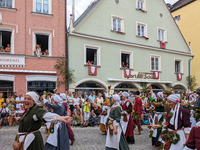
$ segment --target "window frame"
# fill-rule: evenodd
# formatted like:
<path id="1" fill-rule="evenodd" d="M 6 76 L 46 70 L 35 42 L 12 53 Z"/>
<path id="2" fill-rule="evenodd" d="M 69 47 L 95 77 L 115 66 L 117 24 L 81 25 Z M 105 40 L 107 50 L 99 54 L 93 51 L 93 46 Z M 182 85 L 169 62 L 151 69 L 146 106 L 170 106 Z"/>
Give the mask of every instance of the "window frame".
<path id="1" fill-rule="evenodd" d="M 33 32 L 33 46 L 32 55 L 34 55 L 34 49 L 37 43 L 35 42 L 37 42 L 36 39 L 36 35 L 44 35 L 49 36 L 48 46 L 48 50 L 49 54 L 48 56 L 52 56 L 52 33 L 47 32 L 43 32 L 37 31 L 35 32 Z M 42 56 L 46 56 L 47 58 L 47 55 L 40 55 Z"/>
<path id="2" fill-rule="evenodd" d="M 165 28 L 157 27 L 157 40 L 160 41 L 161 41 L 159 38 L 159 30 L 165 31 L 164 32 L 164 41 L 162 42 L 167 42 L 167 30 Z"/>
<path id="3" fill-rule="evenodd" d="M 12 0 L 12 7 L 0 6 L 2 8 L 15 8 L 15 0 Z M 6 1 L 8 0 L 4 0 Z M 5 4 L 6 4 L 6 3 L 5 2 Z"/>
<path id="4" fill-rule="evenodd" d="M 147 37 L 148 37 L 148 35 L 147 24 L 140 22 L 136 21 L 136 36 L 140 37 L 144 37 L 142 36 L 139 36 L 138 33 L 138 25 L 144 26 L 145 28 L 144 27 L 145 33 L 144 31 L 145 35 L 144 36 Z"/>
<path id="5" fill-rule="evenodd" d="M 179 58 L 174 58 L 174 64 L 175 70 L 173 71 L 177 74 L 179 73 L 183 74 L 183 59 Z M 180 72 L 176 72 L 176 66 L 175 62 L 178 61 L 180 62 Z"/>
<path id="6" fill-rule="evenodd" d="M 120 68 L 123 68 L 121 67 L 122 63 L 121 55 L 124 54 L 129 54 L 130 55 L 129 59 L 130 63 L 129 65 L 129 69 L 133 69 L 133 51 L 121 50 L 120 51 Z"/>
<path id="7" fill-rule="evenodd" d="M 33 11 L 34 13 L 43 14 L 52 14 L 52 0 L 48 0 L 49 2 L 49 9 L 48 7 L 49 11 L 48 13 L 44 13 L 43 11 L 43 7 L 41 8 L 42 10 L 42 12 L 37 12 L 36 9 L 36 0 L 33 0 Z M 43 0 L 42 1 L 42 7 L 44 2 L 43 1 Z"/>
<path id="8" fill-rule="evenodd" d="M 140 0 L 136 0 L 136 9 L 139 10 L 141 9 L 139 8 L 138 7 L 138 2 L 140 2 L 138 1 L 143 2 L 143 9 L 142 10 L 146 11 L 146 0 Z"/>
<path id="9" fill-rule="evenodd" d="M 111 15 L 111 31 L 118 32 L 120 32 L 124 33 L 124 19 L 121 17 L 113 15 Z M 113 19 L 121 20 L 121 31 L 117 31 L 113 30 Z"/>
<path id="10" fill-rule="evenodd" d="M 97 66 L 101 66 L 101 50 L 100 46 L 96 46 L 87 44 L 84 44 L 84 65 L 87 65 L 86 59 L 87 55 L 86 57 L 87 53 L 86 55 L 87 48 L 96 49 L 97 51 Z"/>
<path id="11" fill-rule="evenodd" d="M 11 38 L 10 42 L 11 40 L 10 45 L 11 49 L 10 54 L 14 54 L 14 52 L 15 42 L 14 44 L 15 40 L 14 41 L 15 33 L 14 35 L 15 31 L 14 33 L 15 29 L 9 28 L 0 27 L 0 33 L 2 31 L 6 31 L 11 32 Z"/>
<path id="12" fill-rule="evenodd" d="M 161 57 L 162 56 L 158 55 L 151 54 L 150 56 L 150 71 L 156 71 L 161 72 Z M 158 65 L 158 70 L 155 70 L 155 63 L 154 66 L 154 70 L 152 70 L 152 64 L 151 63 L 152 63 L 151 59 L 152 59 L 153 56 L 155 58 L 153 59 L 158 58 L 158 63 L 159 67 Z M 154 61 L 155 61 L 155 60 L 154 59 Z"/>

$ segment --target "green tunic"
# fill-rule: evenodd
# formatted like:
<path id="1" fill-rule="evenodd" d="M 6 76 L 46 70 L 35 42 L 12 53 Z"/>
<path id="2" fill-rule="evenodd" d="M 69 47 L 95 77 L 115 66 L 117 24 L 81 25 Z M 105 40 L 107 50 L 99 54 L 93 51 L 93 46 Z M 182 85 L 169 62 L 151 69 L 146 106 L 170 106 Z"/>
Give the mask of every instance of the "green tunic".
<path id="1" fill-rule="evenodd" d="M 165 112 L 164 106 L 157 106 L 159 107 L 155 107 L 155 111 L 158 112 Z M 163 102 L 163 100 L 161 99 L 159 99 L 158 102 Z"/>
<path id="2" fill-rule="evenodd" d="M 19 127 L 18 132 L 29 132 L 33 131 L 38 130 L 40 129 L 43 121 L 43 117 L 46 112 L 42 107 L 35 105 L 35 106 L 31 108 L 26 116 L 22 120 L 20 119 L 19 123 Z M 42 137 L 40 131 L 38 132 L 33 133 L 35 136 L 35 138 L 28 148 L 27 150 L 44 150 L 44 146 Z M 33 115 L 37 115 L 36 116 L 38 120 L 34 122 Z"/>
<path id="3" fill-rule="evenodd" d="M 112 107 L 110 111 L 110 115 L 109 117 L 115 120 L 116 120 L 117 124 L 118 122 L 120 126 L 117 128 L 121 128 L 120 119 L 121 121 L 121 108 L 119 107 L 115 107 L 113 110 Z M 119 145 L 120 150 L 130 150 L 130 149 L 127 142 L 124 134 L 122 130 L 120 138 Z M 106 147 L 106 150 L 117 150 L 114 148 Z M 109 134 L 109 133 L 110 132 L 106 133 Z"/>

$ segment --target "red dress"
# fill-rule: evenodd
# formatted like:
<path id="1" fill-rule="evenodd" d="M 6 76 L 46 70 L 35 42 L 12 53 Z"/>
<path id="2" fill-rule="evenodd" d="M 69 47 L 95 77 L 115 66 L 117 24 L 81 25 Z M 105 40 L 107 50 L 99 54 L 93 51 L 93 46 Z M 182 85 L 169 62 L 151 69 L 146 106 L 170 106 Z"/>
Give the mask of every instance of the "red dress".
<path id="1" fill-rule="evenodd" d="M 200 127 L 193 127 L 190 132 L 190 134 L 188 140 L 186 142 L 186 146 L 191 149 L 195 149 L 196 148 L 198 150 L 200 150 Z"/>
<path id="2" fill-rule="evenodd" d="M 122 109 L 128 113 L 129 115 L 129 119 L 127 128 L 125 136 L 127 140 L 128 143 L 134 143 L 135 142 L 134 138 L 133 125 L 133 119 L 131 114 L 132 110 L 132 105 L 130 101 L 128 100 L 122 105 Z M 127 105 L 128 101 L 129 103 L 128 108 Z"/>
<path id="3" fill-rule="evenodd" d="M 135 101 L 134 110 L 134 111 L 138 113 L 137 114 L 139 117 L 142 113 L 142 101 L 140 97 L 137 97 Z"/>

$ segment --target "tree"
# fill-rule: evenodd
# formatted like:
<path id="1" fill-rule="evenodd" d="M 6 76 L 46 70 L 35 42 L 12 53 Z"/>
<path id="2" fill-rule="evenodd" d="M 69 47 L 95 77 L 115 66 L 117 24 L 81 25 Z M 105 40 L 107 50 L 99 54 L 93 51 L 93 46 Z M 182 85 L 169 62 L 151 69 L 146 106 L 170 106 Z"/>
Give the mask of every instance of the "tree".
<path id="1" fill-rule="evenodd" d="M 65 86 L 66 86 L 74 82 L 74 70 L 71 70 L 73 69 L 67 67 L 67 63 L 68 63 L 66 58 L 64 56 L 64 54 L 62 58 L 61 56 L 59 59 L 58 58 L 54 67 L 57 71 L 58 69 L 58 74 L 62 77 L 57 79 L 59 80 L 57 82 L 59 87 L 61 84 L 65 84 Z"/>
<path id="2" fill-rule="evenodd" d="M 187 81 L 187 85 L 190 86 L 190 90 L 193 91 L 196 86 L 198 86 L 198 84 L 196 82 L 196 77 L 194 76 L 188 76 L 186 77 Z"/>
<path id="3" fill-rule="evenodd" d="M 142 87 L 142 91 L 146 93 L 148 93 L 149 89 L 148 91 L 147 83 L 143 82 L 141 82 L 140 85 Z"/>

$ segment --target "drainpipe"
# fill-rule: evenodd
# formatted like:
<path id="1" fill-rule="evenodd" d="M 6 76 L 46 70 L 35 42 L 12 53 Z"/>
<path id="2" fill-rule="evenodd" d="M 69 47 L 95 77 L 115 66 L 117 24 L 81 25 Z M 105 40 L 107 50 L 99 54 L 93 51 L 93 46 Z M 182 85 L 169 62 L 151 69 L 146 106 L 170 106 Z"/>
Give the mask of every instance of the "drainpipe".
<path id="1" fill-rule="evenodd" d="M 195 59 L 194 58 L 194 55 L 190 57 L 192 58 L 189 59 L 189 64 L 188 62 L 189 66 L 189 86 L 191 86 L 191 81 L 190 83 L 191 77 L 191 60 Z M 192 53 L 190 43 L 189 41 L 189 47 L 192 55 Z"/>
<path id="2" fill-rule="evenodd" d="M 67 68 L 67 72 L 69 67 L 68 63 L 69 65 L 68 56 L 68 36 L 67 23 L 67 0 L 65 0 L 65 54 L 67 62 L 67 66 L 66 64 Z M 69 89 L 69 85 L 67 82 L 66 88 L 67 86 L 67 92 Z"/>

